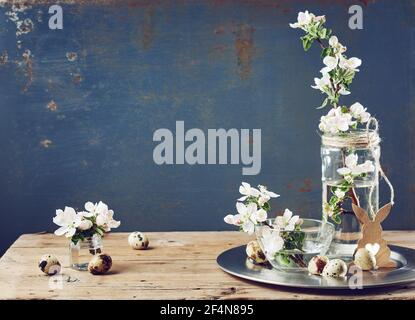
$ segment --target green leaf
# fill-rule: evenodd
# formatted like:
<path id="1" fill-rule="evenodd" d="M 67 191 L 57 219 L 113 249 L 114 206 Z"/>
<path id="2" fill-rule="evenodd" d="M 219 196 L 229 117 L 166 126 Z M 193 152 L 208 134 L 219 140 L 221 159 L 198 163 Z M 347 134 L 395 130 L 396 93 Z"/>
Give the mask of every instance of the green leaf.
<path id="1" fill-rule="evenodd" d="M 331 55 L 332 50 L 331 47 L 327 47 L 323 49 L 322 48 L 321 57 L 325 58 L 324 57 Z"/>
<path id="2" fill-rule="evenodd" d="M 341 112 L 344 113 L 348 113 L 349 112 L 349 108 L 348 110 L 347 106 L 342 106 L 341 108 Z"/>
<path id="3" fill-rule="evenodd" d="M 311 37 L 312 36 L 314 38 L 316 38 L 319 33 L 318 26 L 314 24 L 315 25 L 311 25 L 308 30 Z"/>
<path id="4" fill-rule="evenodd" d="M 327 30 L 326 28 L 322 28 L 318 31 L 318 35 L 321 39 L 325 39 L 327 35 Z"/>
<path id="5" fill-rule="evenodd" d="M 315 109 L 322 109 L 326 107 L 328 103 L 329 100 L 327 99 L 329 98 L 325 98 L 322 104 L 318 107 Z"/>
<path id="6" fill-rule="evenodd" d="M 326 30 L 326 38 L 329 38 L 331 36 L 332 32 L 332 30 L 328 28 Z"/>
<path id="7" fill-rule="evenodd" d="M 310 35 L 306 35 L 300 38 L 302 40 L 303 48 L 306 51 L 308 51 L 312 45 L 312 44 L 314 40 Z"/>
<path id="8" fill-rule="evenodd" d="M 269 210 L 270 212 L 271 207 L 269 203 L 267 202 L 263 204 L 262 209 L 268 212 Z"/>
<path id="9" fill-rule="evenodd" d="M 335 214 L 331 216 L 331 218 L 336 224 L 340 224 L 341 222 L 341 218 L 339 214 Z"/>

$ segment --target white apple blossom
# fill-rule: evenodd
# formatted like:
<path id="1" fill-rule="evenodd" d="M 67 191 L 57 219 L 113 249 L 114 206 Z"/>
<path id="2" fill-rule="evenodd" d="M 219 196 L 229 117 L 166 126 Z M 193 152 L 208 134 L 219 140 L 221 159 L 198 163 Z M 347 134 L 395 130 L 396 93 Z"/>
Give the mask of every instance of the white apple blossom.
<path id="1" fill-rule="evenodd" d="M 250 220 L 246 220 L 242 225 L 242 230 L 248 234 L 251 235 L 254 233 L 255 229 L 255 224 Z"/>
<path id="2" fill-rule="evenodd" d="M 236 207 L 238 214 L 236 215 L 228 215 L 223 219 L 226 223 L 234 225 L 241 227 L 243 231 L 249 234 L 253 234 L 255 225 L 258 221 L 257 218 L 265 222 L 266 218 L 267 217 L 263 218 L 263 213 L 261 212 L 257 215 L 257 205 L 254 203 L 250 203 L 246 205 L 240 202 L 236 202 Z M 264 211 L 266 216 L 266 212 L 261 209 L 260 210 Z"/>
<path id="3" fill-rule="evenodd" d="M 261 195 L 266 196 L 268 196 L 270 198 L 276 198 L 280 196 L 280 195 L 277 194 L 271 191 L 267 190 L 266 186 L 260 185 L 258 187 L 261 194 Z"/>
<path id="4" fill-rule="evenodd" d="M 80 224 L 82 219 L 82 216 L 76 213 L 74 209 L 70 207 L 65 207 L 64 211 L 60 209 L 56 210 L 56 215 L 53 219 L 53 222 L 61 227 L 55 231 L 55 234 L 59 236 L 64 235 L 69 238 L 73 236 L 76 232 L 76 230 Z"/>
<path id="5" fill-rule="evenodd" d="M 254 231 L 256 225 L 265 225 L 268 218 L 267 210 L 268 212 L 270 208 L 268 201 L 272 198 L 276 198 L 280 195 L 268 190 L 264 185 L 258 185 L 258 189 L 254 188 L 248 183 L 242 181 L 242 185 L 239 187 L 239 191 L 244 197 L 239 198 L 236 206 L 237 214 L 235 215 L 230 214 L 224 217 L 224 221 L 229 224 L 237 226 L 243 231 L 252 234 Z"/>
<path id="6" fill-rule="evenodd" d="M 332 35 L 329 39 L 329 45 L 334 48 L 338 46 L 337 45 L 339 44 L 338 38 L 336 36 Z"/>
<path id="7" fill-rule="evenodd" d="M 358 67 L 362 64 L 362 60 L 358 58 L 354 57 L 348 59 L 343 56 L 340 56 L 339 64 L 340 68 L 345 69 L 351 70 L 352 71 L 357 72 L 359 71 Z"/>
<path id="8" fill-rule="evenodd" d="M 297 22 L 289 24 L 291 28 L 300 28 L 304 30 L 311 24 L 314 23 L 324 23 L 325 21 L 325 16 L 316 16 L 312 13 L 310 13 L 306 10 L 305 12 L 299 12 L 297 18 Z"/>
<path id="9" fill-rule="evenodd" d="M 357 119 L 359 122 L 364 123 L 368 122 L 371 116 L 366 110 L 368 109 L 366 108 L 365 108 L 358 102 L 357 102 L 350 106 L 350 111 L 353 117 Z"/>
<path id="10" fill-rule="evenodd" d="M 224 222 L 228 224 L 239 226 L 241 222 L 239 215 L 235 215 L 229 214 L 228 215 L 224 217 Z"/>
<path id="11" fill-rule="evenodd" d="M 330 110 L 326 116 L 322 116 L 320 120 L 319 128 L 322 132 L 327 133 L 336 134 L 334 133 L 344 132 L 348 131 L 353 124 L 355 123 L 352 119 L 351 113 L 346 113 L 342 112 L 341 108 L 337 107 Z"/>
<path id="12" fill-rule="evenodd" d="M 337 37 L 333 35 L 329 39 L 329 43 L 330 47 L 332 47 L 334 51 L 334 54 L 339 57 L 339 56 L 347 50 L 348 49 L 339 42 Z"/>
<path id="13" fill-rule="evenodd" d="M 99 209 L 98 212 L 97 210 L 98 214 L 96 217 L 96 222 L 98 226 L 102 228 L 105 232 L 109 232 L 112 228 L 116 228 L 120 226 L 120 221 L 117 221 L 113 219 L 114 212 L 113 210 L 109 210 L 107 205 L 105 203 L 101 202 L 98 205 Z"/>
<path id="14" fill-rule="evenodd" d="M 250 183 L 242 182 L 242 184 L 239 188 L 239 191 L 243 196 L 237 200 L 242 201 L 243 201 L 247 199 L 247 198 L 251 196 L 256 197 L 260 195 L 260 191 L 255 188 L 251 187 Z"/>
<path id="15" fill-rule="evenodd" d="M 351 92 L 346 89 L 343 85 L 341 85 L 339 91 L 337 92 L 341 95 L 349 95 Z"/>
<path id="16" fill-rule="evenodd" d="M 270 197 L 267 195 L 262 195 L 258 198 L 257 202 L 258 200 L 258 205 L 262 207 L 262 206 L 270 200 Z"/>
<path id="17" fill-rule="evenodd" d="M 86 213 L 84 210 L 83 215 L 86 217 L 95 217 L 100 213 L 106 211 L 104 210 L 108 210 L 108 206 L 104 203 L 101 201 L 98 203 L 86 202 L 84 206 L 86 211 Z"/>
<path id="18" fill-rule="evenodd" d="M 319 16 L 315 16 L 315 15 L 311 13 L 311 14 L 313 17 L 313 22 L 317 22 L 322 23 L 326 22 L 326 19 L 324 15 Z"/>
<path id="19" fill-rule="evenodd" d="M 352 153 L 345 157 L 345 163 L 346 167 L 351 168 L 353 168 L 357 166 L 358 160 L 358 155 L 353 153 Z"/>
<path id="20" fill-rule="evenodd" d="M 281 250 L 283 249 L 284 245 L 284 241 L 280 235 L 280 234 L 279 230 L 277 230 L 268 228 L 263 230 L 262 235 L 262 242 L 264 246 L 264 248 L 265 254 L 272 257 Z"/>
<path id="21" fill-rule="evenodd" d="M 85 211 L 76 212 L 73 208 L 67 207 L 63 210 L 56 210 L 56 215 L 53 219 L 53 222 L 61 227 L 54 233 L 59 236 L 64 235 L 72 240 L 71 241 L 75 244 L 84 239 L 93 236 L 102 236 L 104 232 L 109 232 L 113 228 L 117 228 L 120 224 L 120 222 L 113 219 L 114 212 L 113 210 L 109 210 L 107 205 L 101 201 L 99 203 L 85 202 Z"/>
<path id="22" fill-rule="evenodd" d="M 336 189 L 334 192 L 335 196 L 339 199 L 344 199 L 346 192 L 341 190 L 342 189 Z"/>
<path id="23" fill-rule="evenodd" d="M 372 161 L 368 160 L 367 160 L 362 164 L 358 165 L 358 169 L 362 172 L 360 174 L 370 173 L 375 171 L 375 166 L 374 166 Z"/>
<path id="24" fill-rule="evenodd" d="M 357 154 L 351 154 L 345 157 L 345 167 L 337 169 L 337 172 L 341 175 L 346 177 L 349 176 L 353 177 L 372 172 L 376 169 L 375 168 L 372 161 L 368 160 L 367 160 L 362 164 L 358 164 L 358 158 Z M 349 182 L 354 180 L 350 179 L 349 178 Z"/>
<path id="25" fill-rule="evenodd" d="M 93 225 L 92 221 L 86 219 L 82 219 L 78 227 L 79 229 L 83 231 L 88 230 L 93 226 Z"/>
<path id="26" fill-rule="evenodd" d="M 328 73 L 323 73 L 322 77 L 320 78 L 314 78 L 315 85 L 313 87 L 313 85 L 311 86 L 312 88 L 317 89 L 323 92 L 325 92 L 328 88 L 331 89 L 331 85 L 330 76 Z"/>
<path id="27" fill-rule="evenodd" d="M 229 224 L 239 226 L 245 232 L 252 234 L 254 231 L 255 225 L 265 222 L 268 218 L 267 213 L 264 209 L 257 207 L 256 203 L 251 202 L 246 205 L 241 202 L 237 202 L 236 207 L 238 214 L 234 215 L 228 214 L 224 219 L 225 222 Z"/>
<path id="28" fill-rule="evenodd" d="M 334 56 L 326 56 L 325 58 L 324 56 L 323 62 L 325 66 L 325 67 L 320 70 L 320 71 L 323 75 L 331 71 L 336 68 L 339 62 L 339 58 L 338 56 L 332 57 Z"/>
<path id="29" fill-rule="evenodd" d="M 252 218 L 251 219 L 251 220 L 255 220 L 257 222 L 263 222 L 267 220 L 267 212 L 263 209 L 259 209 L 254 213 Z"/>
<path id="30" fill-rule="evenodd" d="M 333 216 L 334 213 L 333 209 L 328 202 L 324 202 L 322 208 L 324 216 L 328 216 L 329 217 Z"/>
<path id="31" fill-rule="evenodd" d="M 299 220 L 299 216 L 297 215 L 293 215 L 292 211 L 288 210 L 290 209 L 285 209 L 285 210 L 282 216 L 277 216 L 274 222 L 274 225 L 279 229 L 287 231 L 292 231 L 294 230 L 296 225 Z"/>

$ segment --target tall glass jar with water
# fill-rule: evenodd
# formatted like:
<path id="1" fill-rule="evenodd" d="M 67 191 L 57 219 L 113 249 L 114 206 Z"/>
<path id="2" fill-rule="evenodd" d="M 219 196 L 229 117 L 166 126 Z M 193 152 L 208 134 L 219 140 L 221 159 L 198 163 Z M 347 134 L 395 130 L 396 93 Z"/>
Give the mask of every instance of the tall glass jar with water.
<path id="1" fill-rule="evenodd" d="M 321 147 L 322 169 L 322 192 L 323 220 L 335 222 L 336 230 L 331 250 L 332 254 L 349 253 L 353 251 L 361 232 L 359 223 L 352 209 L 352 203 L 362 207 L 372 218 L 376 213 L 379 206 L 379 170 L 378 166 L 380 154 L 379 137 L 377 131 L 365 130 L 356 130 L 348 133 L 332 134 L 323 134 Z"/>

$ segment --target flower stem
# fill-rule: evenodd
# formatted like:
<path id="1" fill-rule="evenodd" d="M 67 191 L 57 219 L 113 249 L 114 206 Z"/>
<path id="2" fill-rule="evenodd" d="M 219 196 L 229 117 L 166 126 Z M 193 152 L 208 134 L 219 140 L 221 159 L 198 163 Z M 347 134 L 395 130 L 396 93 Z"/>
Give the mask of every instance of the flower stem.
<path id="1" fill-rule="evenodd" d="M 319 46 L 323 49 L 327 48 L 327 47 L 322 41 L 320 38 L 317 38 L 316 41 L 321 45 Z"/>
<path id="2" fill-rule="evenodd" d="M 353 187 L 350 187 L 349 191 L 348 192 L 353 204 L 360 207 L 360 203 L 356 193 Z M 345 161 L 345 151 L 346 150 L 342 149 L 342 162 L 344 166 L 346 166 Z"/>

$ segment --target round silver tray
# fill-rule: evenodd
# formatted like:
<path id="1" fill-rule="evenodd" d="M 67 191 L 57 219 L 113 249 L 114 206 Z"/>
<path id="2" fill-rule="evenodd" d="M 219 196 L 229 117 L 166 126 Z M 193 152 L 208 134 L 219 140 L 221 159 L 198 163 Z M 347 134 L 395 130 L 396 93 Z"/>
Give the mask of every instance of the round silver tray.
<path id="1" fill-rule="evenodd" d="M 362 278 L 356 282 L 357 274 L 348 274 L 346 278 L 338 279 L 311 275 L 306 271 L 291 272 L 274 269 L 270 266 L 253 264 L 246 256 L 245 250 L 245 246 L 240 246 L 228 250 L 220 254 L 216 260 L 221 269 L 228 273 L 241 278 L 262 283 L 290 287 L 314 289 L 352 289 L 358 286 L 363 289 L 368 288 L 382 287 L 400 285 L 406 284 L 415 281 L 415 250 L 398 246 L 390 246 L 392 251 L 391 258 L 397 262 L 398 266 L 396 269 L 381 269 L 374 271 L 369 271 L 361 272 Z"/>

